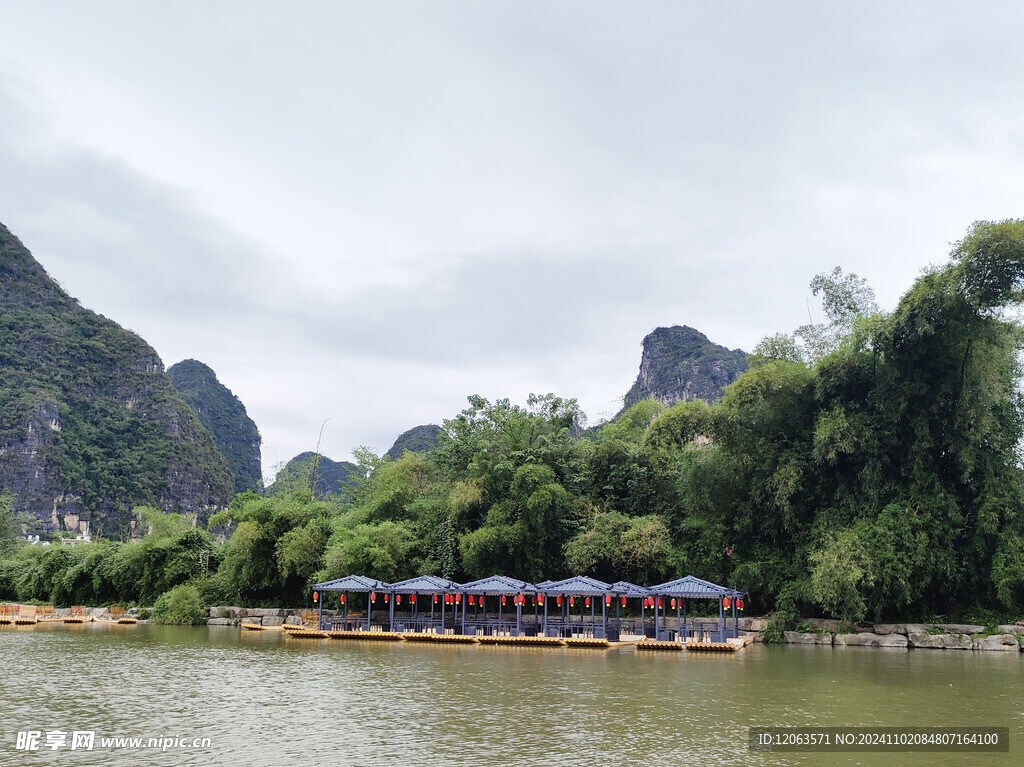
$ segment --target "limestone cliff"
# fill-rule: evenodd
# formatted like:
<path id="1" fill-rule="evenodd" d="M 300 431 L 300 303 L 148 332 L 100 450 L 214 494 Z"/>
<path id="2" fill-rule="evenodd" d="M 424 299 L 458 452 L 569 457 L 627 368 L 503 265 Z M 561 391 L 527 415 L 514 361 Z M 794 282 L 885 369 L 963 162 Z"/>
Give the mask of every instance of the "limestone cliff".
<path id="1" fill-rule="evenodd" d="M 255 422 L 248 416 L 244 404 L 225 386 L 218 380 L 214 371 L 201 362 L 189 358 L 169 367 L 167 373 L 176 390 L 198 415 L 199 419 L 211 434 L 232 472 L 235 493 L 258 489 L 262 475 L 260 446 L 261 438 Z"/>
<path id="2" fill-rule="evenodd" d="M 710 402 L 721 397 L 723 389 L 738 378 L 748 367 L 747 354 L 740 349 L 732 350 L 712 342 L 702 333 L 688 326 L 659 327 L 644 338 L 641 363 L 637 380 L 624 398 L 624 407 L 628 407 L 645 398 L 654 398 L 667 405 L 682 400 L 703 399 Z"/>
<path id="3" fill-rule="evenodd" d="M 228 501 L 231 489 L 231 475 L 209 432 L 174 389 L 156 352 L 138 336 L 80 305 L 55 283 L 16 237 L 0 223 L 0 487 L 16 493 L 15 509 L 33 514 L 43 529 L 83 529 L 88 521 L 94 529 L 116 537 L 127 525 L 132 507 L 146 503 L 170 511 L 203 513 Z"/>

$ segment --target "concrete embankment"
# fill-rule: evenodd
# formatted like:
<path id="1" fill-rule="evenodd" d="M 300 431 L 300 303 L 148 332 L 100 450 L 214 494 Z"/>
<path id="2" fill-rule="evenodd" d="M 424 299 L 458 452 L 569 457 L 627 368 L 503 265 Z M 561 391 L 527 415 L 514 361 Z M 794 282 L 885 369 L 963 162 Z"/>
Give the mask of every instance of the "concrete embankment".
<path id="1" fill-rule="evenodd" d="M 808 619 L 797 622 L 805 631 L 784 631 L 785 642 L 791 644 L 830 645 L 836 647 L 862 647 L 1021 652 L 1024 639 L 1024 625 L 1007 624 L 995 627 L 995 633 L 981 625 L 904 623 L 878 624 L 859 623 L 852 626 L 833 620 Z M 768 618 L 740 618 L 739 625 L 741 636 L 750 636 L 755 641 L 764 641 L 759 632 L 769 625 Z"/>

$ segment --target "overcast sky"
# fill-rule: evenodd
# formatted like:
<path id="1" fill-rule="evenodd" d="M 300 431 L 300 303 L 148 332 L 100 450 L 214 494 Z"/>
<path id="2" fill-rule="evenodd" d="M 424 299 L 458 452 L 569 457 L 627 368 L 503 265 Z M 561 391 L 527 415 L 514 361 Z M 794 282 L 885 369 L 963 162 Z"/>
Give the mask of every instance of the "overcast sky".
<path id="1" fill-rule="evenodd" d="M 384 452 L 405 428 L 455 416 L 470 393 L 522 402 L 531 391 L 577 397 L 592 423 L 613 415 L 637 374 L 643 337 L 657 326 L 688 324 L 728 347 L 749 350 L 767 333 L 791 330 L 807 320 L 808 280 L 836 265 L 866 277 L 889 309 L 925 266 L 942 261 L 972 221 L 1024 215 L 1024 5 L 1012 2 L 825 3 L 379 2 L 0 2 L 0 218 L 81 304 L 141 333 L 168 365 L 190 356 L 208 364 L 244 403 L 263 435 L 264 474 L 315 443 L 324 418 L 323 453 L 341 461 L 359 444 Z"/>

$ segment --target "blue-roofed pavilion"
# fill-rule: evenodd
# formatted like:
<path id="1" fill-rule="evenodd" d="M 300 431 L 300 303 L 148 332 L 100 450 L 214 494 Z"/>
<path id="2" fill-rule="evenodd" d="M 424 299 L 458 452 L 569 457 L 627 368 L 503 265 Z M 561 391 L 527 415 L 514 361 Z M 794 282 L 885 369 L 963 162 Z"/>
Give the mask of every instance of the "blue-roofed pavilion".
<path id="1" fill-rule="evenodd" d="M 421 575 L 406 580 L 388 585 L 387 589 L 391 595 L 389 616 L 391 625 L 390 630 L 399 632 L 410 631 L 422 632 L 427 631 L 444 633 L 446 629 L 446 606 L 451 600 L 453 620 L 457 605 L 454 598 L 461 586 L 455 582 L 432 575 Z M 409 614 L 408 618 L 399 616 L 397 624 L 395 615 L 399 595 L 407 595 Z M 422 595 L 430 598 L 430 612 L 429 617 L 419 615 L 419 599 Z M 440 619 L 435 619 L 435 609 L 440 602 L 441 614 Z"/>
<path id="2" fill-rule="evenodd" d="M 561 636 L 565 637 L 584 636 L 615 641 L 619 640 L 620 626 L 618 615 L 618 603 L 616 603 L 616 618 L 613 625 L 609 627 L 607 610 L 612 598 L 620 596 L 623 592 L 606 583 L 587 576 L 577 575 L 560 581 L 550 582 L 539 588 L 546 596 L 555 596 L 557 604 L 560 608 L 560 615 L 558 619 L 549 618 L 548 599 L 544 599 L 544 636 Z M 578 620 L 570 612 L 569 608 L 575 597 L 583 597 Z M 602 607 L 602 619 L 599 626 L 596 621 L 596 603 L 599 599 Z M 585 607 L 591 607 L 590 622 L 586 620 L 584 612 Z"/>
<path id="3" fill-rule="evenodd" d="M 677 636 L 684 641 L 689 637 L 702 637 L 709 638 L 713 641 L 723 641 L 727 636 L 738 637 L 738 625 L 736 611 L 736 599 L 745 596 L 743 592 L 689 575 L 685 577 L 651 587 L 649 592 L 657 598 L 655 610 L 655 628 L 657 639 L 668 638 L 670 631 L 667 624 L 668 599 L 672 600 L 677 613 L 676 630 Z M 686 601 L 693 599 L 713 599 L 717 602 L 719 615 L 716 627 L 705 621 L 687 622 Z M 732 609 L 732 629 L 728 630 L 725 610 L 726 598 Z M 661 626 L 659 626 L 659 612 L 661 616 Z"/>
<path id="4" fill-rule="evenodd" d="M 502 575 L 495 575 L 490 577 L 464 584 L 459 587 L 459 592 L 464 595 L 462 614 L 462 629 L 464 634 L 468 630 L 474 633 L 479 629 L 485 634 L 506 634 L 518 637 L 522 632 L 522 610 L 526 595 L 536 595 L 539 589 L 533 584 Z M 498 597 L 498 615 L 496 623 L 487 618 L 486 597 Z M 504 618 L 504 607 L 509 596 L 513 596 L 513 602 L 516 608 L 516 619 L 514 624 Z M 474 608 L 473 616 L 469 617 L 466 612 L 470 603 Z M 482 608 L 484 618 L 479 617 Z"/>
<path id="5" fill-rule="evenodd" d="M 312 590 L 320 592 L 331 591 L 342 592 L 343 596 L 346 592 L 367 593 L 366 605 L 365 628 L 369 632 L 371 625 L 372 600 L 371 594 L 379 591 L 384 592 L 389 585 L 378 580 L 359 575 L 349 575 L 337 579 L 312 585 Z M 348 600 L 342 597 L 343 607 L 342 628 L 351 629 L 348 619 Z M 318 627 L 324 630 L 323 609 L 323 598 L 318 600 Z"/>

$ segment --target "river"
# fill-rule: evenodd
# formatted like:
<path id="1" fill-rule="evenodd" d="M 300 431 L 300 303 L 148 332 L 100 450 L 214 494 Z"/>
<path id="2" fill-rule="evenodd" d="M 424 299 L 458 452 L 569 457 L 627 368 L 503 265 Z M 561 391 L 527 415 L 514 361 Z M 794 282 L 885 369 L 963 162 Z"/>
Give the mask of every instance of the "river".
<path id="1" fill-rule="evenodd" d="M 545 765 L 549 764 L 726 765 L 1024 764 L 1024 659 L 1016 653 L 752 645 L 735 654 L 639 653 L 631 649 L 599 650 L 454 646 L 297 639 L 275 632 L 247 632 L 225 627 L 57 625 L 0 629 L 0 764 L 307 765 Z M 1009 754 L 760 753 L 748 751 L 748 729 L 753 726 L 998 726 L 1010 729 Z M 210 738 L 210 746 L 167 750 L 99 747 L 101 737 L 161 738 Z M 46 731 L 95 731 L 94 750 L 46 749 Z M 17 732 L 43 732 L 39 751 L 17 750 Z"/>

